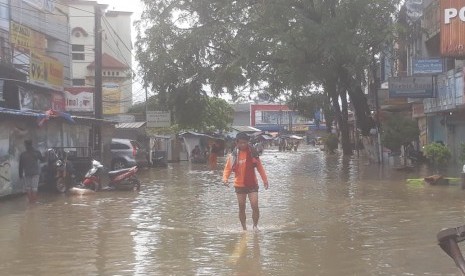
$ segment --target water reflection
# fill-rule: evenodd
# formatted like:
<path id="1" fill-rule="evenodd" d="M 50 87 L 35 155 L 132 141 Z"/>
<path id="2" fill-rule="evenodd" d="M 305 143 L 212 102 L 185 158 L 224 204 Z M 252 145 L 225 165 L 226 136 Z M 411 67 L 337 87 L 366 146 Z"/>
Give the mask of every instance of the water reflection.
<path id="1" fill-rule="evenodd" d="M 297 152 L 266 151 L 262 159 L 270 181 L 270 189 L 259 191 L 260 233 L 242 231 L 237 215 L 237 202 L 233 187 L 227 188 L 221 184 L 221 168 L 225 159 L 219 159 L 218 171 L 210 171 L 206 165 L 189 163 L 169 164 L 168 168 L 142 169 L 140 175 L 143 185 L 141 192 L 100 193 L 92 196 L 72 197 L 43 194 L 40 204 L 30 207 L 24 197 L 0 202 L 0 247 L 9 249 L 0 251 L 0 275 L 35 275 L 39 274 L 82 275 L 457 275 L 454 265 L 435 243 L 435 235 L 442 228 L 463 224 L 465 207 L 463 202 L 465 194 L 458 186 L 440 187 L 424 185 L 408 185 L 404 179 L 421 177 L 423 171 L 402 172 L 377 166 L 355 157 L 348 158 L 337 155 L 327 155 L 312 147 L 304 147 Z M 250 207 L 247 204 L 248 226 L 252 225 Z"/>

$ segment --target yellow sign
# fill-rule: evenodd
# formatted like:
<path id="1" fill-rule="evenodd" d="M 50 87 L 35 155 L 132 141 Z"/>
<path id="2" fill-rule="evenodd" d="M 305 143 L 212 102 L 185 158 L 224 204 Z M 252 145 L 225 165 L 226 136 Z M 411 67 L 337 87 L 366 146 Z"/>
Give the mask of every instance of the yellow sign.
<path id="1" fill-rule="evenodd" d="M 31 83 L 41 86 L 53 89 L 54 90 L 63 91 L 64 80 L 63 75 L 63 65 L 58 61 L 50 57 L 39 55 L 31 52 L 30 64 L 29 77 Z"/>
<path id="2" fill-rule="evenodd" d="M 293 125 L 292 128 L 293 131 L 300 132 L 308 131 L 309 130 L 309 126 L 307 125 Z"/>
<path id="3" fill-rule="evenodd" d="M 46 45 L 46 39 L 44 35 L 16 22 L 12 21 L 10 23 L 11 28 L 10 29 L 10 43 L 14 45 L 14 47 L 27 51 L 27 52 L 32 51 L 39 53 L 45 53 Z"/>
<path id="4" fill-rule="evenodd" d="M 118 84 L 112 84 L 110 85 L 104 85 L 102 89 L 103 103 L 103 114 L 108 115 L 112 115 L 121 113 L 121 90 Z"/>

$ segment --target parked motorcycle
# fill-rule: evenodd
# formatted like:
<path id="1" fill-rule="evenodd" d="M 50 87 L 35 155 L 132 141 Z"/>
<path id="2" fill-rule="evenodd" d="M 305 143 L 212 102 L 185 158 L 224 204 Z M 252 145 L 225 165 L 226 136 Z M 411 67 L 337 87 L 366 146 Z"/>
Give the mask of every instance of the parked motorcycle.
<path id="1" fill-rule="evenodd" d="M 114 171 L 110 171 L 106 172 L 104 167 L 98 160 L 93 160 L 91 167 L 84 177 L 80 186 L 78 187 L 96 191 L 103 190 L 132 190 L 136 191 L 140 190 L 140 182 L 138 179 L 136 174 L 138 170 L 137 166 L 132 167 Z M 108 177 L 108 182 L 106 186 L 102 188 L 102 178 Z"/>
<path id="2" fill-rule="evenodd" d="M 68 159 L 68 152 L 64 151 L 60 156 L 55 149 L 51 148 L 47 150 L 47 165 L 43 169 L 43 174 L 45 185 L 46 186 L 60 193 L 64 193 L 70 187 L 74 186 L 75 181 L 74 168 L 72 164 Z"/>

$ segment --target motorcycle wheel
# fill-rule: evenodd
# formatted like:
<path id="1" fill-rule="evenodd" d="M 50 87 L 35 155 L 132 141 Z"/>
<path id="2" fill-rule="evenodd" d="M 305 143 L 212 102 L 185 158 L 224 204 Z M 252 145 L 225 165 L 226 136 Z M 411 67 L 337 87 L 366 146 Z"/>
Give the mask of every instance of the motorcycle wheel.
<path id="1" fill-rule="evenodd" d="M 140 191 L 140 185 L 141 185 L 139 180 L 135 178 L 133 178 L 129 180 L 129 182 L 131 186 L 133 191 Z"/>
<path id="2" fill-rule="evenodd" d="M 56 180 L 56 189 L 59 193 L 63 193 L 66 192 L 66 183 L 64 178 L 62 177 L 61 177 Z"/>

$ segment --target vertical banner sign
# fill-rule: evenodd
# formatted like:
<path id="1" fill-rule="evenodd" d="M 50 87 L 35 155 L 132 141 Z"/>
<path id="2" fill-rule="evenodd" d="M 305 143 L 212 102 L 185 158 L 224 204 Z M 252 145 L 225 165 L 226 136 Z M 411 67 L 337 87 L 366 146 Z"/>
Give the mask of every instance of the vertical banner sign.
<path id="1" fill-rule="evenodd" d="M 108 115 L 113 115 L 121 113 L 121 99 L 122 94 L 120 86 L 118 84 L 114 84 L 108 83 L 110 84 L 104 84 L 102 88 L 103 104 L 103 114 Z"/>
<path id="2" fill-rule="evenodd" d="M 440 0 L 440 11 L 441 17 L 440 28 L 441 44 L 440 48 L 442 57 L 461 57 L 465 56 L 465 1 L 461 0 Z"/>

